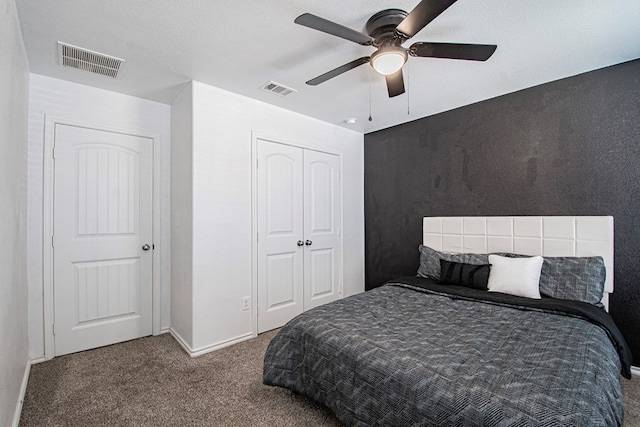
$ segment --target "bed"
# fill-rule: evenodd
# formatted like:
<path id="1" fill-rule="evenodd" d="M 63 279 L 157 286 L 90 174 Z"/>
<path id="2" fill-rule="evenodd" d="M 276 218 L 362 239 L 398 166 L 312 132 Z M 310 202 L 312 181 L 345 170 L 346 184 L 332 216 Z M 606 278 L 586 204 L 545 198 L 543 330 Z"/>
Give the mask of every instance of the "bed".
<path id="1" fill-rule="evenodd" d="M 263 383 L 290 389 L 328 407 L 343 424 L 356 426 L 461 425 L 607 425 L 624 425 L 619 374 L 630 378 L 631 353 L 606 309 L 613 286 L 613 219 L 609 217 L 443 217 L 425 218 L 419 277 L 403 277 L 370 291 L 327 304 L 304 313 L 287 323 L 272 340 L 265 355 Z M 437 257 L 444 277 L 444 266 L 486 265 L 490 252 L 493 260 L 491 274 L 499 271 L 500 263 L 532 263 L 536 255 L 543 255 L 545 264 L 538 270 L 539 289 L 566 298 L 582 279 L 575 272 L 586 271 L 585 276 L 593 276 L 592 262 L 601 263 L 600 299 L 589 293 L 576 297 L 590 302 L 541 295 L 535 298 L 497 292 L 435 278 Z M 552 276 L 572 277 L 563 289 Z M 586 270 L 575 264 L 588 259 Z"/>

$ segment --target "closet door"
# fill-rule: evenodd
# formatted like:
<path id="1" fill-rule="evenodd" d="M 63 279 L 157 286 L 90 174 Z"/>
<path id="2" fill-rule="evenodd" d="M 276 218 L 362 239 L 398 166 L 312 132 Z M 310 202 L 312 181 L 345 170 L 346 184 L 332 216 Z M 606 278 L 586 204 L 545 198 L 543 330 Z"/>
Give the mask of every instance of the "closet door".
<path id="1" fill-rule="evenodd" d="M 258 291 L 258 333 L 279 327 L 303 311 L 303 233 L 303 149 L 260 140 L 257 147 L 258 169 L 258 219 L 258 254 L 257 269 Z"/>
<path id="2" fill-rule="evenodd" d="M 304 309 L 306 310 L 338 299 L 340 291 L 341 251 L 340 235 L 341 227 L 341 199 L 339 177 L 340 166 L 339 157 L 334 155 L 310 150 L 304 150 L 304 236 L 305 240 L 304 261 Z"/>

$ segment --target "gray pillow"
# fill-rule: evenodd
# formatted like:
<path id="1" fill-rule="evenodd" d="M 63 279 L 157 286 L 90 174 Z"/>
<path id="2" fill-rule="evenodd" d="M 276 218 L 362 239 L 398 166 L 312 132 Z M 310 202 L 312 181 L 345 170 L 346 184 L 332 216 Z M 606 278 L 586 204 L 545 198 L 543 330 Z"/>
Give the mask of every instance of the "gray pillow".
<path id="1" fill-rule="evenodd" d="M 606 276 L 606 270 L 603 258 L 599 256 L 593 257 L 544 257 L 539 286 L 541 294 L 555 298 L 581 301 L 601 307 L 600 303 L 603 296 Z M 526 255 L 501 253 L 497 255 L 512 257 L 526 257 Z"/>
<path id="2" fill-rule="evenodd" d="M 541 293 L 552 297 L 586 302 L 598 306 L 603 296 L 606 276 L 606 269 L 602 256 L 594 257 L 560 257 L 546 258 L 542 268 L 540 286 Z"/>
<path id="3" fill-rule="evenodd" d="M 418 277 L 429 278 L 436 280 L 440 280 L 440 269 L 441 271 L 440 259 L 447 261 L 469 264 L 488 264 L 488 254 L 478 254 L 466 253 L 454 254 L 441 252 L 420 244 L 419 248 L 420 256 L 420 265 L 417 274 Z"/>

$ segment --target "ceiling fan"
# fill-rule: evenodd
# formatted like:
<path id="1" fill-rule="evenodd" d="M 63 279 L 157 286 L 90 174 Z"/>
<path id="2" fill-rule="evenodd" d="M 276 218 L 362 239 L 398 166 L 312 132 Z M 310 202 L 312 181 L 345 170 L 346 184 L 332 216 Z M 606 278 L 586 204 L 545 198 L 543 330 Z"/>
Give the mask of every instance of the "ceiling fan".
<path id="1" fill-rule="evenodd" d="M 390 98 L 405 93 L 402 69 L 409 56 L 441 58 L 481 61 L 486 61 L 496 51 L 497 45 L 449 43 L 417 42 L 405 49 L 402 45 L 453 4 L 457 0 L 423 0 L 409 13 L 399 9 L 388 9 L 379 12 L 370 17 L 365 26 L 368 35 L 309 13 L 302 14 L 295 19 L 295 23 L 345 39 L 366 46 L 373 46 L 377 50 L 370 56 L 362 57 L 334 69 L 306 82 L 309 85 L 317 85 L 366 63 L 370 63 L 375 70 L 385 76 Z"/>

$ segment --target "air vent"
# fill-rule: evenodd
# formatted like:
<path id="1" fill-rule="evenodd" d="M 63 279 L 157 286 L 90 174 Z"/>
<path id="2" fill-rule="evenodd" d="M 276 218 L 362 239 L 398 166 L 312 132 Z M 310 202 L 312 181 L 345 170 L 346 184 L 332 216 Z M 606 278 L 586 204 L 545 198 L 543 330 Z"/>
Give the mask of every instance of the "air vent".
<path id="1" fill-rule="evenodd" d="M 262 90 L 278 95 L 282 96 L 286 96 L 292 93 L 298 92 L 297 90 L 283 85 L 276 82 L 271 81 L 261 87 Z"/>
<path id="2" fill-rule="evenodd" d="M 61 66 L 69 67 L 113 78 L 117 78 L 121 66 L 125 60 L 64 43 L 58 41 L 58 59 Z"/>

